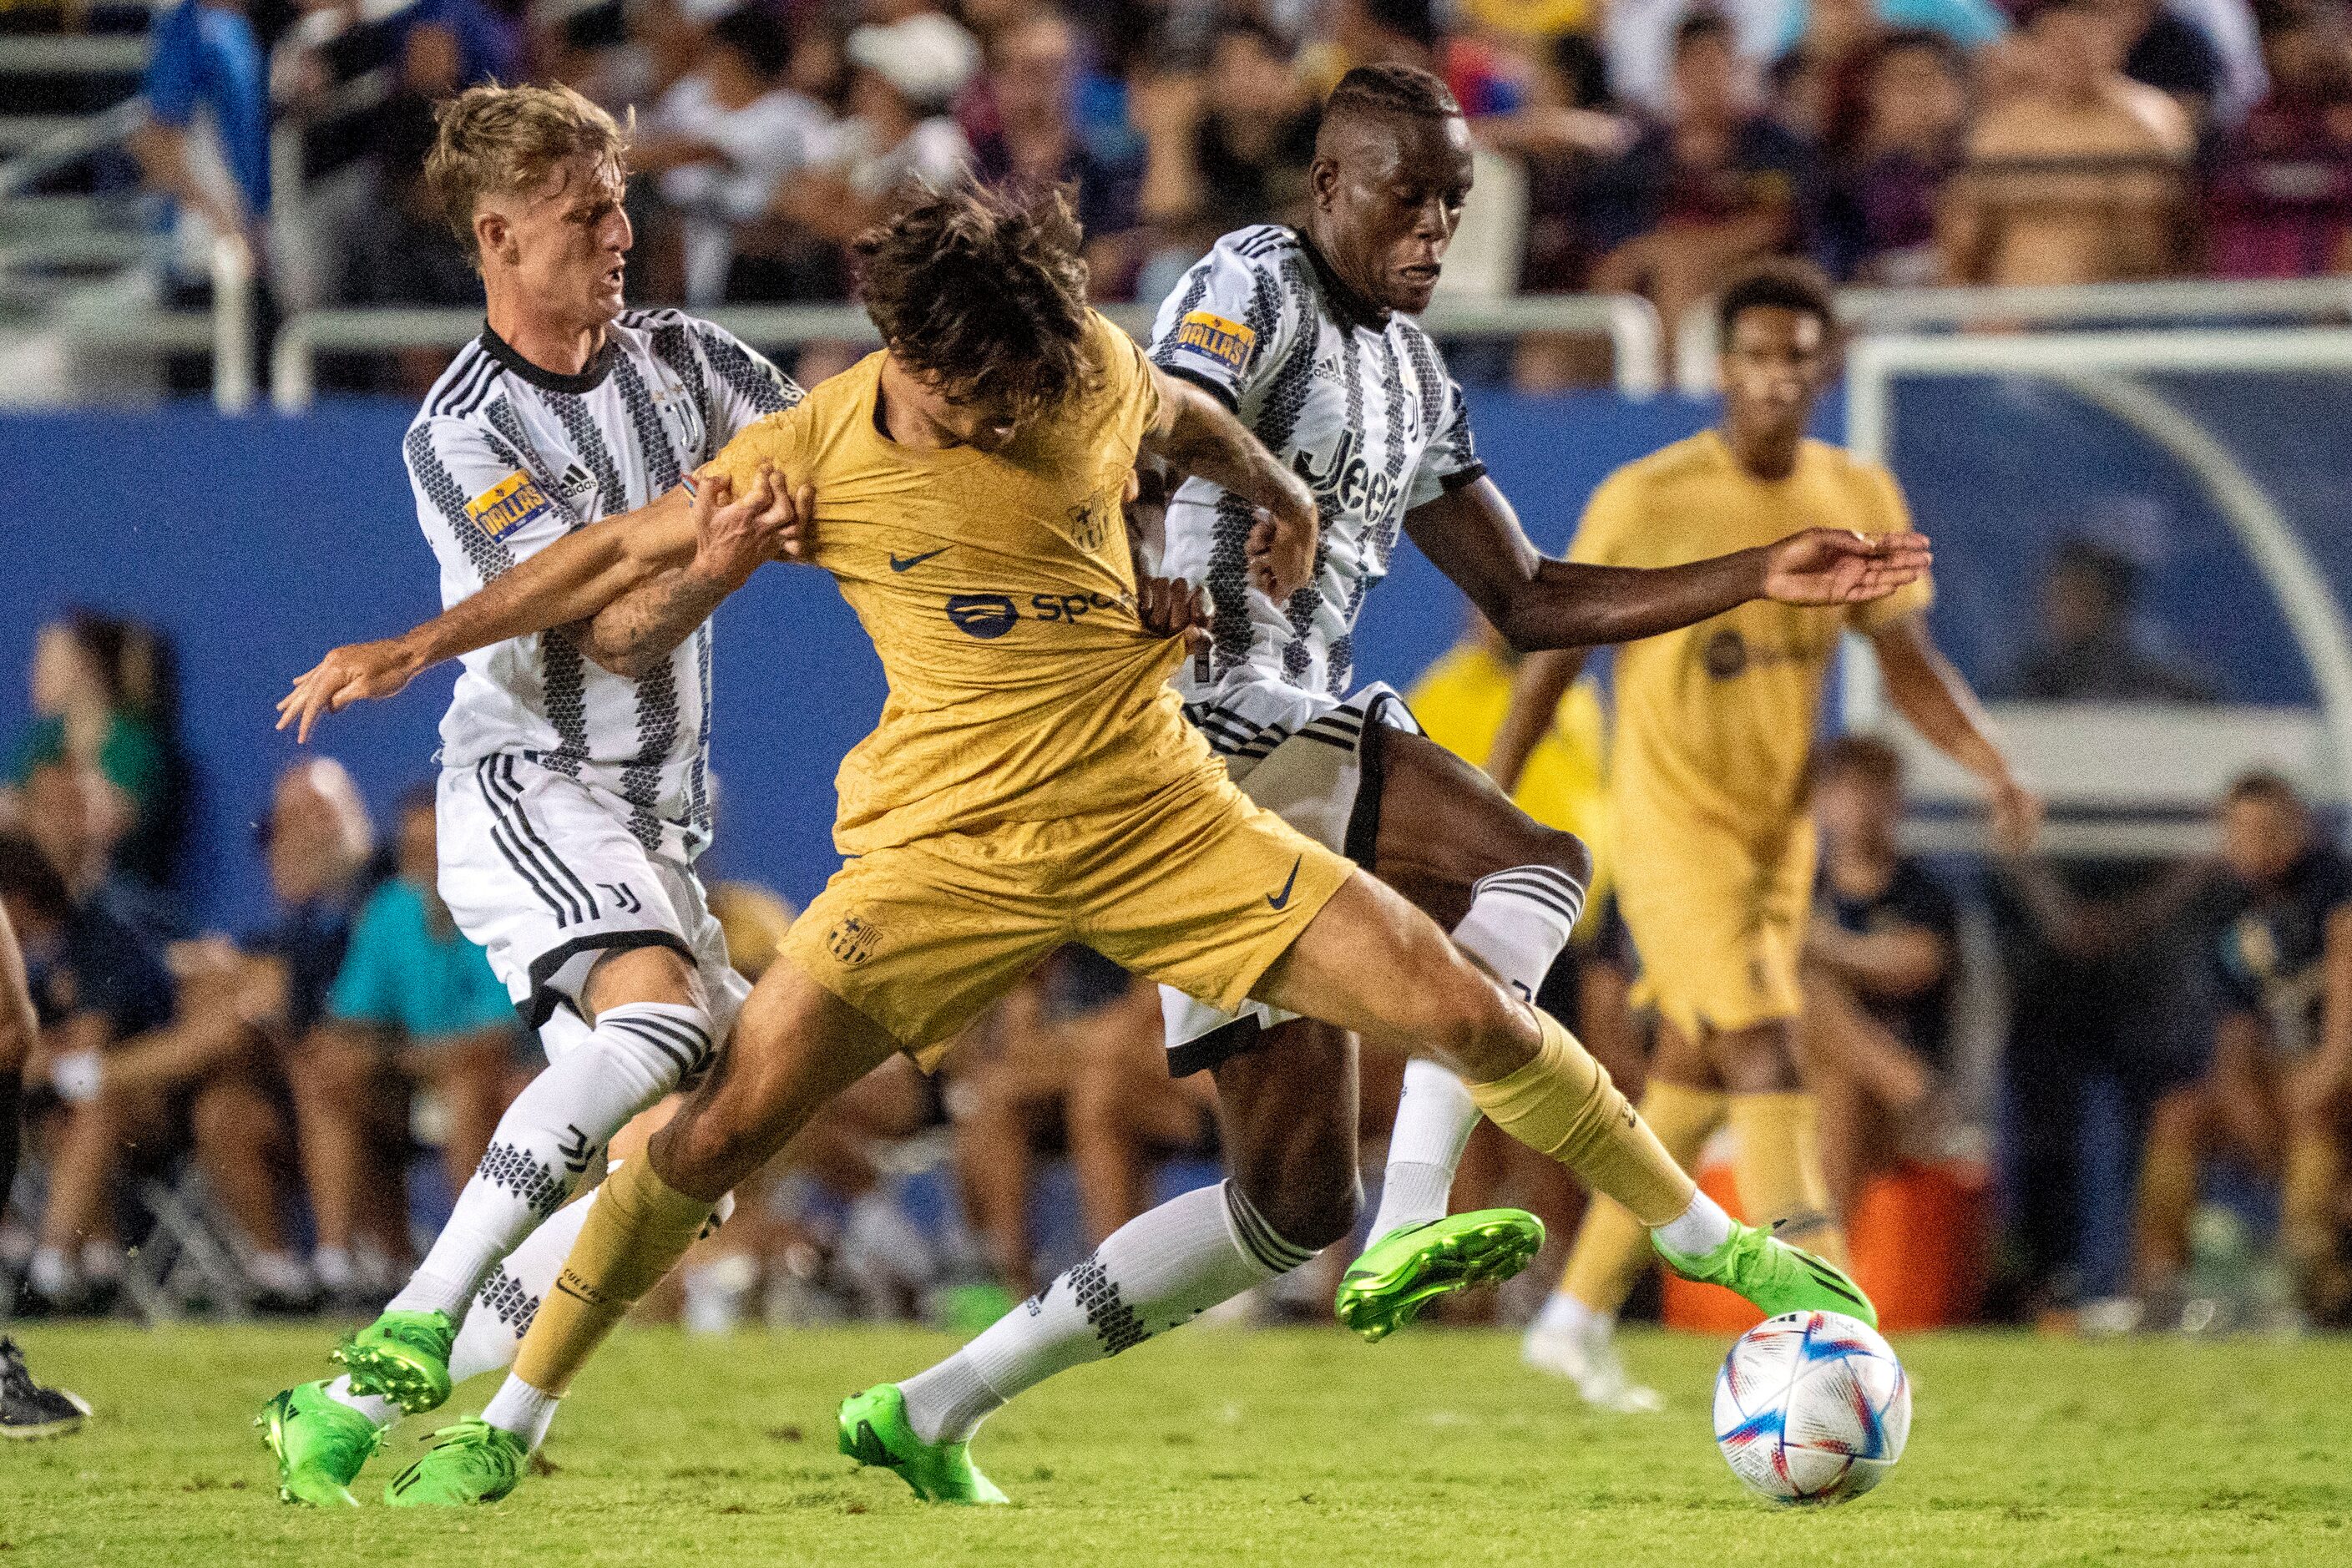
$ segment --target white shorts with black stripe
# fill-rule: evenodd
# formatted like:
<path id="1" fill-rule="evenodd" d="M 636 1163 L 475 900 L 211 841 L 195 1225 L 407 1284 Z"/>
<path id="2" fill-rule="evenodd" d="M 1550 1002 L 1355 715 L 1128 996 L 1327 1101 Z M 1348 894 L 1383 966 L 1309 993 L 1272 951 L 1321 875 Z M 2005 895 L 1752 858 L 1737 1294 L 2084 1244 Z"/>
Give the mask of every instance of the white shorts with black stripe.
<path id="1" fill-rule="evenodd" d="M 538 1029 L 551 1058 L 585 1035 L 579 993 L 598 959 L 609 952 L 657 944 L 679 952 L 697 971 L 716 1043 L 723 1042 L 751 987 L 729 963 L 722 930 L 709 909 L 702 885 L 688 863 L 646 848 L 632 830 L 629 803 L 515 752 L 499 752 L 467 765 L 444 769 L 437 789 L 438 889 L 460 931 L 483 949 L 525 1020 Z M 680 1068 L 689 1072 L 704 1064 L 688 1060 Z"/>
<path id="2" fill-rule="evenodd" d="M 1245 795 L 1309 837 L 1364 865 L 1372 861 L 1381 808 L 1378 752 L 1362 744 L 1368 724 L 1421 732 L 1401 697 L 1384 683 L 1362 687 L 1344 701 L 1265 676 L 1238 670 L 1213 692 L 1187 704 L 1187 714 L 1227 763 L 1229 773 Z M 1176 990 L 1160 988 L 1170 1071 L 1174 1077 L 1196 1072 L 1250 1048 L 1263 1031 L 1295 1016 L 1258 1004 L 1247 1004 L 1240 1013 L 1226 1013 Z"/>

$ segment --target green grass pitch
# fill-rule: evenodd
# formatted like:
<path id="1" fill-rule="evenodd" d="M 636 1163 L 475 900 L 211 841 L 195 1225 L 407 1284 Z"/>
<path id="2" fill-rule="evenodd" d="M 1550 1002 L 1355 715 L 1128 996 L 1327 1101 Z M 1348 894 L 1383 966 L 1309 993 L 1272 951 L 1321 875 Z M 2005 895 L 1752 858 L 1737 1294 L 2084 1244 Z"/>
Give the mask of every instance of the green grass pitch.
<path id="1" fill-rule="evenodd" d="M 430 1516 L 383 1510 L 375 1500 L 434 1422 L 407 1422 L 361 1479 L 364 1512 L 323 1515 L 280 1506 L 249 1416 L 262 1398 L 296 1374 L 319 1375 L 331 1331 L 321 1328 L 142 1331 L 17 1324 L 38 1373 L 84 1393 L 100 1414 L 76 1438 L 0 1447 L 0 1565 L 451 1564 L 582 1568 L 601 1564 L 1282 1564 L 1570 1563 L 1667 1565 L 2352 1563 L 2352 1342 L 2087 1344 L 1990 1333 L 1912 1337 L 1897 1343 L 1913 1377 L 1917 1415 L 1908 1455 L 1879 1491 L 1842 1510 L 1781 1512 L 1747 1499 L 1712 1449 L 1706 1405 L 1719 1344 L 1684 1336 L 1636 1336 L 1630 1359 L 1675 1401 L 1663 1418 L 1610 1418 L 1585 1412 L 1560 1384 L 1522 1371 L 1509 1335 L 1427 1329 L 1369 1348 L 1335 1331 L 1192 1330 L 1054 1381 L 992 1421 L 977 1451 L 1017 1506 L 970 1511 L 919 1506 L 892 1476 L 856 1470 L 834 1451 L 831 1408 L 844 1392 L 920 1367 L 950 1342 L 912 1330 L 826 1330 L 689 1342 L 664 1330 L 625 1332 L 582 1381 L 547 1450 L 557 1468 L 493 1510 Z M 488 1383 L 461 1391 L 454 1410 L 477 1410 Z"/>

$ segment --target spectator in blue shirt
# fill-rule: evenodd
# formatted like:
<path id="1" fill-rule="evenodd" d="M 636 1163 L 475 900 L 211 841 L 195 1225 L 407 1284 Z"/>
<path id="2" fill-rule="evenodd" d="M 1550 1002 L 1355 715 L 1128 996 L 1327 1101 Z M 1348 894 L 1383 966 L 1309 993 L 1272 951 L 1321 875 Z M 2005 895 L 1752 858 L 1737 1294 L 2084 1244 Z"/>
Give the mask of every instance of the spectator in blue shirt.
<path id="1" fill-rule="evenodd" d="M 478 1164 L 506 1103 L 510 1064 L 521 1025 L 482 952 L 459 933 L 435 889 L 437 868 L 434 803 L 428 789 L 403 802 L 395 847 L 395 872 L 360 906 L 320 1025 L 303 1052 L 301 1121 L 310 1195 L 322 1248 L 350 1244 L 362 1202 L 378 1193 L 402 1194 L 411 1095 L 425 1090 L 440 1110 L 440 1142 L 450 1192 L 457 1192 Z"/>
<path id="2" fill-rule="evenodd" d="M 268 60 L 239 0 L 185 0 L 156 22 L 142 90 L 150 117 L 128 142 L 150 184 L 179 205 L 180 250 L 174 278 L 184 281 L 205 278 L 208 241 L 216 237 L 236 239 L 258 255 L 262 224 L 269 210 L 269 105 Z"/>

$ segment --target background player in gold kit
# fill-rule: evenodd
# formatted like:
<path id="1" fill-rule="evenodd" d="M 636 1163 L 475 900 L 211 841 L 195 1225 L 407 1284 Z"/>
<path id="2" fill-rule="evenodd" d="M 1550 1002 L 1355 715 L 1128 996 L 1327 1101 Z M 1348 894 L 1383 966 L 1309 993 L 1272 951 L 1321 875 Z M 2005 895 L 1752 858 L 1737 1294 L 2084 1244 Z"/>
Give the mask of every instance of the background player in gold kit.
<path id="1" fill-rule="evenodd" d="M 1841 1262 L 1845 1244 L 1821 1178 L 1811 1102 L 1799 1080 L 1791 1033 L 1816 858 L 1803 788 L 1824 678 L 1843 631 L 1868 637 L 1893 708 L 1982 783 L 2003 823 L 2032 825 L 2040 805 L 2017 781 L 1964 681 L 1932 645 L 1924 616 L 1933 594 L 1926 577 L 1885 598 L 1842 609 L 1754 602 L 1685 629 L 1623 646 L 1616 655 L 1612 782 L 1619 904 L 1641 955 L 1643 995 L 1662 1018 L 1643 1111 L 1685 1165 L 1727 1117 L 1737 1134 L 1736 1176 L 1748 1218 Z M 1908 529 L 1907 509 L 1890 473 L 1804 433 L 1834 366 L 1832 318 L 1827 283 L 1809 267 L 1777 262 L 1748 274 L 1724 292 L 1719 313 L 1726 401 L 1721 424 L 1616 471 L 1592 495 L 1569 558 L 1632 567 L 1670 564 L 1772 540 L 1810 522 L 1878 533 Z M 1656 1395 L 1629 1384 L 1610 1343 L 1614 1315 L 1645 1258 L 1642 1233 L 1619 1208 L 1597 1203 L 1583 1224 L 1562 1284 L 1530 1336 L 1530 1359 L 1575 1379 L 1591 1401 L 1624 1409 L 1655 1408 Z M 1489 771 L 1508 790 L 1584 659 L 1580 651 L 1534 654 L 1523 664 Z"/>
<path id="2" fill-rule="evenodd" d="M 629 1307 L 677 1261 L 724 1192 L 784 1144 L 828 1099 L 897 1050 L 926 1058 L 1055 946 L 1080 941 L 1138 973 L 1229 1008 L 1251 997 L 1448 1065 L 1497 1124 L 1627 1205 L 1681 1272 L 1731 1286 L 1769 1310 L 1869 1307 L 1833 1268 L 1726 1217 L 1672 1161 L 1592 1059 L 1556 1021 L 1516 1000 L 1400 896 L 1241 795 L 1165 683 L 1202 615 L 1196 592 L 1135 578 L 1118 510 L 1141 448 L 1259 504 L 1249 571 L 1273 593 L 1305 578 L 1316 515 L 1309 493 L 1210 395 L 1164 374 L 1086 302 L 1077 231 L 1060 199 L 959 192 L 924 198 L 860 240 L 865 301 L 887 347 L 730 443 L 702 480 L 752 491 L 814 488 L 814 557 L 839 583 L 881 654 L 890 690 L 878 728 L 842 765 L 836 840 L 850 859 L 794 926 L 713 1073 L 646 1150 L 608 1180 L 500 1394 L 392 1484 L 395 1503 L 484 1503 L 509 1492 L 572 1376 Z M 376 684 L 368 650 L 338 650 L 297 692 L 397 689 L 399 670 L 578 618 L 694 548 L 693 526 L 668 514 L 579 530 L 396 643 Z M 1223 1237 L 1222 1247 L 1181 1255 L 1125 1228 L 1034 1300 L 1034 1313 L 1080 1313 L 1100 1354 L 1117 1352 L 1275 1273 L 1290 1248 L 1231 1181 L 1160 1221 Z M 897 1470 L 926 1498 L 1002 1501 L 956 1438 L 929 1436 L 910 1422 L 901 1387 L 885 1384 L 844 1405 L 844 1451 Z M 1459 1244 L 1443 1220 L 1426 1229 L 1433 1250 Z"/>

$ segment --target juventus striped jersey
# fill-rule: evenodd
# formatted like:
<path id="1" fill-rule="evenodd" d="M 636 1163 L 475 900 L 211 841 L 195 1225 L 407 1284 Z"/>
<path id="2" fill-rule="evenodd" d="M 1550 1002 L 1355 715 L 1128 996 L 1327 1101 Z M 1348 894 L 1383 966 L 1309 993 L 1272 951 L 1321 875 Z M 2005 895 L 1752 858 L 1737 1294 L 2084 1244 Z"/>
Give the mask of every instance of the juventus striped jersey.
<path id="1" fill-rule="evenodd" d="M 1276 679 L 1294 687 L 1344 697 L 1352 679 L 1353 630 L 1366 595 L 1385 575 L 1405 512 L 1485 473 L 1474 449 L 1465 406 L 1431 337 L 1409 319 L 1374 312 L 1339 281 L 1300 232 L 1266 224 L 1229 233 L 1185 277 L 1160 310 L 1150 353 L 1158 366 L 1209 389 L 1310 486 L 1321 507 L 1321 537 L 1313 578 L 1282 605 L 1249 584 L 1244 549 L 1255 517 L 1250 504 L 1200 478 L 1187 480 L 1170 504 L 1160 572 L 1207 586 L 1215 617 L 1211 681 L 1202 688 L 1187 666 L 1178 679 L 1188 702 L 1206 699 L 1233 676 Z"/>
<path id="2" fill-rule="evenodd" d="M 670 489 L 756 418 L 799 402 L 801 392 L 761 356 L 713 324 L 667 310 L 625 312 L 610 328 L 599 356 L 579 374 L 553 374 L 528 363 L 487 325 L 437 381 L 404 438 L 404 453 L 423 530 L 438 560 L 445 607 L 470 595 L 512 565 L 583 524 L 642 507 Z M 614 674 L 588 660 L 562 631 L 504 642 L 467 655 L 440 729 L 444 766 L 466 766 L 495 752 L 514 752 L 602 789 L 625 809 L 631 832 L 647 850 L 690 860 L 709 841 L 711 816 L 707 769 L 711 676 L 711 627 L 706 621 L 660 666 L 635 679 Z"/>

